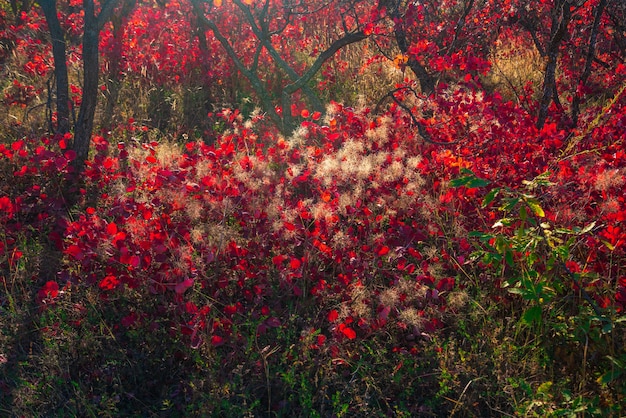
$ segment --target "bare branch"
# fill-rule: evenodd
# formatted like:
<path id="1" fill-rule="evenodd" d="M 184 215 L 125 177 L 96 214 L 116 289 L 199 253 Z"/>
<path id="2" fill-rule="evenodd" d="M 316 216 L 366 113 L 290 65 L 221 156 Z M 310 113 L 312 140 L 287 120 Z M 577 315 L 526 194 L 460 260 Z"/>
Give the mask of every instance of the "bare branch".
<path id="1" fill-rule="evenodd" d="M 398 92 L 404 90 L 410 90 L 417 98 L 418 93 L 409 86 L 403 86 L 390 91 L 379 100 L 375 108 L 377 113 L 379 111 L 380 107 L 386 98 L 390 98 L 401 108 L 408 114 L 423 140 L 429 143 L 442 146 L 447 146 L 457 144 L 459 140 L 448 142 L 434 141 L 430 135 L 414 114 L 412 110 L 394 95 Z"/>

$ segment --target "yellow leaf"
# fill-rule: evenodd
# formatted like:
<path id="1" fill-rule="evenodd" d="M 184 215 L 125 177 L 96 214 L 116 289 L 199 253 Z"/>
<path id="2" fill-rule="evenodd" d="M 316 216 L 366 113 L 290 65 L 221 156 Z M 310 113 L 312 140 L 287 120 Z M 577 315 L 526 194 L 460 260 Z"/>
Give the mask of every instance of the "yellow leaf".
<path id="1" fill-rule="evenodd" d="M 408 61 L 408 55 L 404 54 L 398 54 L 394 59 L 394 66 L 397 68 L 403 68 L 406 64 Z"/>

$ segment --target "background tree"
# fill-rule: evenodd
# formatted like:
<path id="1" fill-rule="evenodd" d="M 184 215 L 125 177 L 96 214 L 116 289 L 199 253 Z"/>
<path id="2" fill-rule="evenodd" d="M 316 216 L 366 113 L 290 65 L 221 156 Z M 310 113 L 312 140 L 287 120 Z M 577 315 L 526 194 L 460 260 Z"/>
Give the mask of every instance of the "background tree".
<path id="1" fill-rule="evenodd" d="M 82 32 L 83 89 L 81 103 L 74 129 L 72 148 L 76 153 L 76 158 L 74 162 L 75 169 L 80 172 L 88 155 L 98 95 L 99 71 L 99 35 L 105 24 L 112 16 L 120 0 L 105 0 L 97 7 L 93 0 L 83 0 L 82 8 L 84 13 Z M 40 0 L 39 4 L 44 12 L 50 33 L 55 67 L 54 69 L 57 85 L 57 97 L 56 101 L 57 113 L 57 121 L 56 133 L 67 133 L 70 129 L 70 115 L 68 87 L 68 72 L 66 58 L 66 34 L 60 24 L 58 17 L 59 11 L 55 0 Z"/>
<path id="2" fill-rule="evenodd" d="M 75 128 L 74 137 L 72 148 L 76 153 L 75 166 L 80 172 L 88 155 L 93 126 L 98 94 L 99 74 L 100 70 L 99 63 L 99 35 L 106 22 L 110 19 L 119 0 L 107 0 L 103 1 L 98 12 L 93 0 L 83 0 L 84 14 L 84 27 L 82 48 L 83 68 L 83 91 L 82 100 Z"/>
<path id="3" fill-rule="evenodd" d="M 379 4 L 380 8 L 385 10 L 393 26 L 392 35 L 407 67 L 412 71 L 419 83 L 422 92 L 427 96 L 433 93 L 438 82 L 444 80 L 460 80 L 468 73 L 475 74 L 483 72 L 489 67 L 487 62 L 494 40 L 498 33 L 499 17 L 490 2 L 470 0 L 447 0 L 443 3 L 432 1 L 417 2 L 398 0 L 382 0 Z M 487 16 L 491 26 L 490 30 L 486 30 Z"/>
<path id="4" fill-rule="evenodd" d="M 4 62 L 13 50 L 15 46 L 15 35 L 24 22 L 24 18 L 32 6 L 32 0 L 10 0 L 10 14 L 8 10 L 0 9 L 0 69 L 4 68 Z"/>
<path id="5" fill-rule="evenodd" d="M 509 19 L 530 36 L 536 49 L 545 60 L 542 89 L 538 103 L 536 126 L 541 129 L 547 121 L 552 103 L 561 116 L 566 116 L 569 112 L 569 119 L 564 123 L 575 127 L 578 123 L 581 105 L 590 94 L 596 95 L 601 92 L 602 88 L 592 88 L 588 83 L 595 77 L 594 84 L 599 87 L 604 74 L 609 74 L 615 70 L 616 66 L 624 61 L 624 48 L 620 48 L 620 39 L 625 31 L 619 29 L 620 23 L 611 17 L 618 15 L 623 16 L 623 2 L 608 0 L 589 0 L 585 1 L 559 0 L 552 2 L 525 2 L 513 3 Z M 567 105 L 563 103 L 560 96 L 568 93 L 567 103 L 571 103 L 568 113 Z M 597 51 L 597 45 L 602 46 L 600 55 Z"/>
<path id="6" fill-rule="evenodd" d="M 318 112 L 324 112 L 324 105 L 310 83 L 325 63 L 346 46 L 366 39 L 371 32 L 371 25 L 376 23 L 377 13 L 371 13 L 371 3 L 366 1 L 332 1 L 322 5 L 299 2 L 289 2 L 279 3 L 268 0 L 257 2 L 237 0 L 222 2 L 191 0 L 200 25 L 212 32 L 242 75 L 249 81 L 264 110 L 275 124 L 285 133 L 290 133 L 295 126 L 291 110 L 295 94 L 301 92 L 311 109 Z M 321 15 L 332 17 L 327 21 L 332 24 L 332 32 L 334 36 L 323 45 L 316 47 L 312 62 L 305 64 L 295 57 L 291 41 L 303 32 L 308 20 Z M 262 61 L 271 63 L 273 69 L 284 75 L 284 79 L 279 81 L 279 109 L 265 78 L 268 69 L 261 66 Z M 245 39 L 245 45 L 234 45 L 233 39 Z M 240 32 L 238 36 L 229 36 L 234 31 Z"/>
<path id="7" fill-rule="evenodd" d="M 40 0 L 38 3 L 43 11 L 47 22 L 53 54 L 56 91 L 56 102 L 57 124 L 53 129 L 57 133 L 64 134 L 70 131 L 70 108 L 69 91 L 68 70 L 66 58 L 66 36 L 58 17 L 58 12 L 56 0 Z"/>

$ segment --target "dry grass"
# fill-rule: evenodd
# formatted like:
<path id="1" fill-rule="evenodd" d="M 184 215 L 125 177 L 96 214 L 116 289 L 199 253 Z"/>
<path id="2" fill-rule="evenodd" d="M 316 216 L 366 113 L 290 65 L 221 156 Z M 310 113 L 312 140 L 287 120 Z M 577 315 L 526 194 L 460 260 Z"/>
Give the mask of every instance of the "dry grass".
<path id="1" fill-rule="evenodd" d="M 499 40 L 496 44 L 491 54 L 492 69 L 485 78 L 484 84 L 489 88 L 499 92 L 505 97 L 518 103 L 523 106 L 527 105 L 524 98 L 526 94 L 525 89 L 527 85 L 532 86 L 537 94 L 540 94 L 540 87 L 543 81 L 543 76 L 544 60 L 536 49 L 531 43 L 522 48 L 518 43 L 512 44 L 506 40 Z"/>

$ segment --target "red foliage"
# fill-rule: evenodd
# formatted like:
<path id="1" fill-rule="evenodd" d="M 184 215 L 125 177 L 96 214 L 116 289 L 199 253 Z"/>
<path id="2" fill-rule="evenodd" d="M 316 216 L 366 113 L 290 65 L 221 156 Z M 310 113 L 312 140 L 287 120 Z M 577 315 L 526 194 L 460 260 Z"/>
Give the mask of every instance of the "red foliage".
<path id="1" fill-rule="evenodd" d="M 608 279 L 590 290 L 605 308 L 626 309 L 626 286 L 623 261 L 626 249 L 625 169 L 626 96 L 622 94 L 606 110 L 594 105 L 584 109 L 579 130 L 570 130 L 557 109 L 541 130 L 536 128 L 531 95 L 515 104 L 481 88 L 479 76 L 489 69 L 486 48 L 496 34 L 484 31 L 491 15 L 505 34 L 522 35 L 504 24 L 515 18 L 514 2 L 505 2 L 510 12 L 493 5 L 467 14 L 462 39 L 457 36 L 459 5 L 434 10 L 413 1 L 405 15 L 412 41 L 408 54 L 432 71 L 447 74 L 454 82 L 439 85 L 431 98 L 419 97 L 412 111 L 429 117 L 413 119 L 398 102 L 376 115 L 369 108 L 358 111 L 333 102 L 326 116 L 294 105 L 293 112 L 305 120 L 289 141 L 267 126 L 261 114 L 246 121 L 240 112 L 225 110 L 219 114 L 227 128 L 214 145 L 191 141 L 184 146 L 136 140 L 111 146 L 106 138 L 93 137 L 94 155 L 87 165 L 76 214 L 66 220 L 58 186 L 70 172 L 74 155 L 66 150 L 68 138 L 22 139 L 0 147 L 0 170 L 13 182 L 0 190 L 0 269 L 11 271 L 22 254 L 19 242 L 33 230 L 51 231 L 48 236 L 63 252 L 63 279 L 74 285 L 95 287 L 105 298 L 130 289 L 148 296 L 155 304 L 154 312 L 139 312 L 128 306 L 121 323 L 127 329 L 149 317 L 166 316 L 194 347 L 202 343 L 202 333 L 213 346 L 242 343 L 237 325 L 251 317 L 257 320 L 259 334 L 289 324 L 282 316 L 291 301 L 305 299 L 327 315 L 309 319 L 305 327 L 320 331 L 315 343 L 332 347 L 375 333 L 406 332 L 413 336 L 443 328 L 449 295 L 467 285 L 460 270 L 472 262 L 473 239 L 466 231 L 489 232 L 497 218 L 492 208 L 480 205 L 488 189 L 481 187 L 448 187 L 467 168 L 496 187 L 518 189 L 526 181 L 548 171 L 553 184 L 539 199 L 547 220 L 565 228 L 581 228 L 595 221 L 599 227 L 585 237 L 584 248 L 570 257 L 566 266 L 573 274 L 583 270 Z M 213 41 L 204 51 L 191 33 L 187 2 L 169 2 L 165 7 L 138 7 L 118 28 L 123 34 L 104 31 L 102 46 L 105 56 L 121 58 L 119 70 L 142 76 L 146 82 L 169 86 L 196 77 L 219 86 L 231 70 Z M 301 15 L 284 29 L 288 36 L 271 38 L 289 60 L 299 63 L 294 44 L 314 54 L 313 20 L 331 19 L 330 14 Z M 255 59 L 256 42 L 249 33 L 240 33 L 237 15 L 228 15 L 228 1 L 216 12 L 241 56 L 269 64 L 264 48 Z M 575 94 L 591 94 L 597 90 L 617 91 L 626 74 L 610 69 L 598 70 Z M 43 76 L 49 72 L 48 49 L 32 39 L 19 44 L 29 57 L 26 72 Z M 596 1 L 580 9 L 567 48 L 581 47 L 589 27 L 583 23 Z M 581 55 L 564 58 L 559 88 L 572 92 L 579 77 L 573 70 Z M 28 104 L 36 92 L 17 81 L 6 93 L 11 105 Z M 38 293 L 38 301 L 47 303 L 62 297 L 59 281 L 48 281 Z M 500 299 L 500 281 L 484 277 L 485 285 Z M 26 34 L 35 33 L 42 20 L 32 14 Z M 541 1 L 535 7 L 543 22 L 549 11 Z M 608 43 L 609 22 L 603 21 L 601 43 Z M 423 131 L 434 141 L 449 144 L 445 148 L 423 141 Z M 368 34 L 381 34 L 382 28 L 367 26 Z M 128 137 L 136 131 L 130 121 Z M 489 267 L 475 262 L 476 270 Z M 285 83 L 278 77 L 268 83 Z M 73 26 L 68 16 L 63 25 Z"/>

